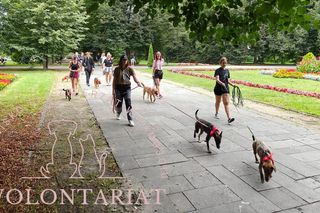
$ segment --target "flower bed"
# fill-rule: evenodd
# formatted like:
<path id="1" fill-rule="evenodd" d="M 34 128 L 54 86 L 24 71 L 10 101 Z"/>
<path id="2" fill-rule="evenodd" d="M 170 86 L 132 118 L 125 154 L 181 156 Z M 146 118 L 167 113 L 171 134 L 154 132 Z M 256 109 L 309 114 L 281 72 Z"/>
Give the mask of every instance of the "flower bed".
<path id="1" fill-rule="evenodd" d="M 11 83 L 15 80 L 16 76 L 12 74 L 8 74 L 0 73 L 0 90 L 1 90 L 5 87 Z"/>
<path id="2" fill-rule="evenodd" d="M 293 69 L 281 69 L 279 70 L 273 74 L 273 77 L 280 78 L 291 78 L 302 79 L 304 76 L 304 74 Z"/>
<path id="3" fill-rule="evenodd" d="M 232 83 L 240 84 L 245 86 L 259 88 L 271 90 L 279 92 L 287 93 L 292 94 L 305 96 L 310 97 L 314 97 L 320 99 L 320 93 L 303 91 L 293 89 L 277 87 L 275 86 L 260 84 L 253 83 L 240 80 L 232 80 Z M 215 77 L 213 76 L 197 73 L 193 73 L 189 71 L 169 70 L 171 72 L 186 75 L 203 78 L 215 80 Z"/>

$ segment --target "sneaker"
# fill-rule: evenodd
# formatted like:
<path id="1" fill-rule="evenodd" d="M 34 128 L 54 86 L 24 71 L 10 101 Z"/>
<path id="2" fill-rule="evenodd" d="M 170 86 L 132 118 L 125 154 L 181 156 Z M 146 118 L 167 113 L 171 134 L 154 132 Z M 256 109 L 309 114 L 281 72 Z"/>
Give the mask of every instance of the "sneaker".
<path id="1" fill-rule="evenodd" d="M 158 97 L 159 97 L 159 99 L 163 98 L 163 97 L 160 93 Z"/>
<path id="2" fill-rule="evenodd" d="M 90 84 L 87 84 L 88 87 L 90 87 Z"/>
<path id="3" fill-rule="evenodd" d="M 215 114 L 214 117 L 216 119 L 220 119 L 218 116 L 218 114 Z"/>
<path id="4" fill-rule="evenodd" d="M 134 122 L 131 120 L 129 120 L 129 126 L 134 127 Z"/>
<path id="5" fill-rule="evenodd" d="M 228 124 L 232 123 L 235 119 L 234 118 L 230 118 L 229 120 L 228 118 Z"/>
<path id="6" fill-rule="evenodd" d="M 76 97 L 78 94 L 79 93 L 75 93 Z"/>
<path id="7" fill-rule="evenodd" d="M 118 113 L 116 113 L 116 118 L 117 120 L 121 120 L 120 114 Z"/>

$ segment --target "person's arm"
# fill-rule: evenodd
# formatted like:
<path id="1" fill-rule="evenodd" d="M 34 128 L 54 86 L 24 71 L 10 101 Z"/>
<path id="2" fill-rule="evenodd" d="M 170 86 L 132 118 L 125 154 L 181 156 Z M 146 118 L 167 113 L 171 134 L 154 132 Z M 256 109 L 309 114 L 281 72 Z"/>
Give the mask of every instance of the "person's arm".
<path id="1" fill-rule="evenodd" d="M 155 68 L 156 64 L 155 66 L 156 61 L 154 59 L 152 67 L 153 73 L 153 77 L 155 73 Z"/>
<path id="2" fill-rule="evenodd" d="M 104 61 L 107 59 L 103 59 L 105 60 L 102 62 L 102 70 L 106 69 L 105 68 L 105 64 Z"/>
<path id="3" fill-rule="evenodd" d="M 95 64 L 93 58 L 91 58 L 92 67 L 92 71 L 96 70 L 95 69 Z"/>
<path id="4" fill-rule="evenodd" d="M 132 75 L 135 82 L 135 84 L 136 82 L 138 86 L 141 87 L 142 87 L 142 85 L 140 81 L 138 79 L 133 69 L 132 71 Z"/>
<path id="5" fill-rule="evenodd" d="M 219 75 L 217 75 L 216 77 L 215 75 L 216 81 L 217 83 L 224 87 L 226 87 L 225 82 L 224 84 L 221 80 L 220 82 Z"/>
<path id="6" fill-rule="evenodd" d="M 235 87 L 236 85 L 231 82 L 230 76 L 230 72 L 228 70 L 228 82 L 231 86 Z"/>

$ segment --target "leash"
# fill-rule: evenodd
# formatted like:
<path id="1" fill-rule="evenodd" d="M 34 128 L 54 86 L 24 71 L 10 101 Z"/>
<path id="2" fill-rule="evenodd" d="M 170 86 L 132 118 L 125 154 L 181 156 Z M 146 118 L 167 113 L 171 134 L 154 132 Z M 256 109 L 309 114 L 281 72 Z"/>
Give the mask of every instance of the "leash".
<path id="1" fill-rule="evenodd" d="M 239 87 L 240 86 L 235 86 L 237 85 L 233 86 L 232 93 L 232 101 L 234 106 L 236 107 L 243 106 L 243 99 L 241 91 Z"/>

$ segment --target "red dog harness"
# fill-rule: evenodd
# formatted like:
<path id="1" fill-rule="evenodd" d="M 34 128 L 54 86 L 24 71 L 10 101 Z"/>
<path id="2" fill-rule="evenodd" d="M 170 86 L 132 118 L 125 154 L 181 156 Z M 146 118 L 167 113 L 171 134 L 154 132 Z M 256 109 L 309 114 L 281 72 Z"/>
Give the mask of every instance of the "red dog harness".
<path id="1" fill-rule="evenodd" d="M 213 137 L 214 133 L 219 130 L 214 126 L 212 126 L 212 130 L 210 132 L 210 136 Z"/>
<path id="2" fill-rule="evenodd" d="M 268 155 L 264 157 L 263 156 L 263 161 L 267 161 L 271 160 L 274 165 L 274 161 L 272 157 L 272 153 L 270 151 L 269 155 Z"/>

